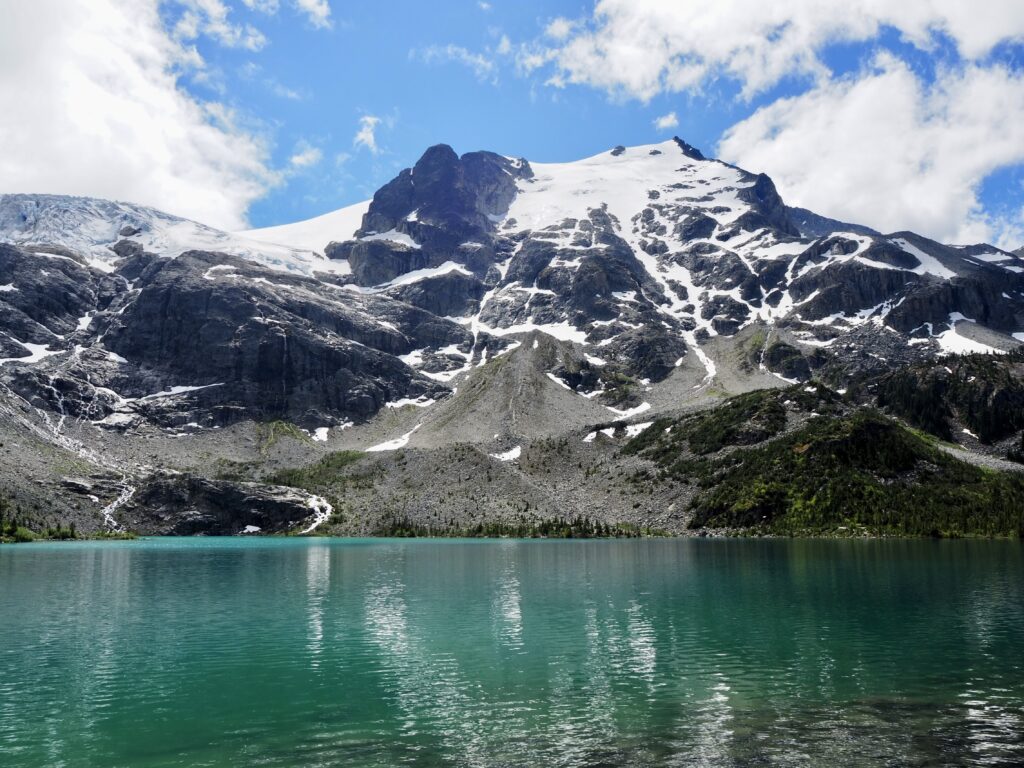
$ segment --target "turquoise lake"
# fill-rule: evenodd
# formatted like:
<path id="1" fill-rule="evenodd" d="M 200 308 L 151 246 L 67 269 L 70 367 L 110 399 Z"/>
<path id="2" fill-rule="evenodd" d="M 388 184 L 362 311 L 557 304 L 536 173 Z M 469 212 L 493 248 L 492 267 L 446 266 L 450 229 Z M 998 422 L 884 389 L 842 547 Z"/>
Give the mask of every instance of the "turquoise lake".
<path id="1" fill-rule="evenodd" d="M 675 540 L 518 541 L 266 539 L 167 539 L 126 542 L 0 546 L 0 766 L 901 766 L 1024 765 L 1024 549 L 1018 542 Z"/>

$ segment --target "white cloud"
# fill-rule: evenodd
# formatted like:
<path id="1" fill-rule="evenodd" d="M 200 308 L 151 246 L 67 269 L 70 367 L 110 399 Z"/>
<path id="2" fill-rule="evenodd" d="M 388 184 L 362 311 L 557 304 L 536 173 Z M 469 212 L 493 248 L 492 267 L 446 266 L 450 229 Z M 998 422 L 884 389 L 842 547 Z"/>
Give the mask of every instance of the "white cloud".
<path id="1" fill-rule="evenodd" d="M 1024 114 L 1022 76 L 993 63 L 990 55 L 998 45 L 1024 42 L 1024 19 L 1019 0 L 987 0 L 980 6 L 957 0 L 786 0 L 718 0 L 712 3 L 653 0 L 598 0 L 590 13 L 570 23 L 549 24 L 540 38 L 516 49 L 516 63 L 521 74 L 541 73 L 548 85 L 562 88 L 576 83 L 601 90 L 615 98 L 647 102 L 659 95 L 681 92 L 699 94 L 706 84 L 727 78 L 739 86 L 740 99 L 749 99 L 783 82 L 798 84 L 803 94 L 773 102 L 725 133 L 719 150 L 727 159 L 774 176 L 787 201 L 882 229 L 914 229 L 939 239 L 955 241 L 995 240 L 1004 246 L 1024 237 L 1024 222 L 1018 214 L 986 212 L 979 198 L 980 185 L 993 171 L 1024 162 Z M 883 31 L 892 29 L 911 45 L 931 55 L 937 81 L 928 86 L 891 54 L 883 53 L 866 72 L 838 80 L 822 60 L 822 51 L 836 43 L 870 43 L 884 51 Z"/>
<path id="2" fill-rule="evenodd" d="M 463 65 L 472 70 L 476 77 L 482 81 L 493 78 L 496 68 L 494 62 L 482 54 L 474 53 L 461 46 L 449 44 L 444 46 L 432 46 L 410 52 L 410 58 L 418 58 L 428 64 L 449 61 Z"/>
<path id="3" fill-rule="evenodd" d="M 829 42 L 873 40 L 884 26 L 896 28 L 906 40 L 923 49 L 933 48 L 939 34 L 950 37 L 961 55 L 971 60 L 983 57 L 1001 42 L 1024 39 L 1024 19 L 1019 0 L 986 0 L 983 10 L 962 0 L 937 0 L 897 2 L 890 0 L 788 0 L 784 3 L 761 0 L 718 0 L 714 2 L 666 2 L 662 0 L 598 0 L 592 16 L 574 25 L 561 18 L 547 26 L 546 35 L 561 41 L 540 55 L 555 61 L 555 83 L 587 84 L 617 95 L 648 101 L 659 93 L 697 90 L 706 81 L 723 74 L 739 81 L 747 97 L 771 87 L 787 75 L 802 75 L 817 80 L 829 75 L 818 54 Z"/>
<path id="4" fill-rule="evenodd" d="M 266 85 L 274 95 L 284 99 L 295 101 L 301 101 L 304 97 L 300 92 L 288 87 L 273 79 L 268 79 L 265 83 Z"/>
<path id="5" fill-rule="evenodd" d="M 253 51 L 261 50 L 266 44 L 266 38 L 261 32 L 250 25 L 235 25 L 229 20 L 230 10 L 221 0 L 176 0 L 176 4 L 186 9 L 174 26 L 174 34 L 177 39 L 186 42 L 193 41 L 201 35 L 207 36 L 228 47 L 242 48 Z"/>
<path id="6" fill-rule="evenodd" d="M 573 22 L 563 17 L 558 17 L 551 21 L 547 26 L 544 33 L 549 37 L 555 40 L 564 40 L 568 38 L 572 32 L 575 25 Z"/>
<path id="7" fill-rule="evenodd" d="M 383 120 L 379 117 L 370 115 L 363 115 L 359 121 L 359 128 L 353 140 L 354 146 L 363 146 L 375 155 L 380 152 L 376 139 L 376 130 Z"/>
<path id="8" fill-rule="evenodd" d="M 508 55 L 512 52 L 512 44 L 510 39 L 507 35 L 503 34 L 500 39 L 496 51 L 498 54 L 503 56 Z"/>
<path id="9" fill-rule="evenodd" d="M 935 84 L 924 86 L 905 63 L 888 54 L 880 54 L 869 69 L 855 77 L 823 83 L 802 95 L 778 100 L 725 132 L 718 154 L 732 163 L 771 174 L 786 201 L 840 219 L 864 223 L 884 231 L 909 229 L 946 242 L 994 241 L 1005 246 L 1024 243 L 1023 223 L 1016 217 L 1000 218 L 985 214 L 977 195 L 982 181 L 997 168 L 1024 162 L 1024 76 L 999 67 L 967 66 L 940 71 Z"/>
<path id="10" fill-rule="evenodd" d="M 279 0 L 243 0 L 244 5 L 252 10 L 271 15 L 275 14 L 279 9 Z"/>
<path id="11" fill-rule="evenodd" d="M 160 19 L 157 0 L 90 0 L 89 4 L 49 0 L 33 0 L 9 9 L 0 28 L 0 102 L 8 107 L 0 112 L 0 182 L 4 192 L 54 193 L 91 196 L 134 201 L 225 228 L 245 228 L 247 207 L 279 179 L 268 167 L 265 142 L 238 127 L 231 112 L 221 104 L 199 102 L 179 87 L 176 73 L 184 66 L 202 63 L 197 54 L 169 37 Z"/>
<path id="12" fill-rule="evenodd" d="M 294 5 L 298 10 L 306 15 L 309 21 L 314 27 L 323 28 L 328 28 L 332 25 L 331 18 L 331 10 L 328 0 L 293 0 Z"/>
<path id="13" fill-rule="evenodd" d="M 300 142 L 296 147 L 294 154 L 290 158 L 289 163 L 293 168 L 302 169 L 309 168 L 320 163 L 323 157 L 321 149 L 311 145 L 306 142 Z"/>
<path id="14" fill-rule="evenodd" d="M 539 69 L 554 59 L 557 55 L 556 51 L 533 44 L 527 43 L 520 46 L 516 53 L 516 66 L 519 72 L 528 75 Z M 560 75 L 555 75 L 550 80 L 562 85 L 564 81 Z"/>
<path id="15" fill-rule="evenodd" d="M 296 11 L 305 15 L 313 26 L 319 28 L 328 28 L 332 27 L 331 10 L 328 0 L 291 0 L 291 4 Z M 280 8 L 280 0 L 242 0 L 243 4 L 250 9 L 269 15 L 276 15 Z M 210 0 L 201 0 L 206 3 Z"/>
<path id="16" fill-rule="evenodd" d="M 479 8 L 484 11 L 491 11 L 492 7 L 491 3 L 481 0 L 477 3 Z"/>
<path id="17" fill-rule="evenodd" d="M 679 121 L 676 112 L 672 111 L 662 116 L 656 118 L 653 122 L 656 129 L 660 131 L 670 130 L 678 127 Z"/>

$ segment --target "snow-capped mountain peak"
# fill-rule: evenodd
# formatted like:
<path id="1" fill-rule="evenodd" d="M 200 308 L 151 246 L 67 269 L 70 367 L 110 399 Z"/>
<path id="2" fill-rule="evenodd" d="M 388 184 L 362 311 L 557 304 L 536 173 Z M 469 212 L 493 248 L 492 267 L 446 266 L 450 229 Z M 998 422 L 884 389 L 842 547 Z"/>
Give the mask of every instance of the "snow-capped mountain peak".
<path id="1" fill-rule="evenodd" d="M 272 269 L 307 274 L 344 271 L 344 265 L 330 262 L 312 248 L 263 242 L 244 233 L 233 234 L 193 221 L 140 205 L 83 197 L 50 195 L 2 194 L 0 198 L 0 241 L 35 247 L 58 246 L 79 254 L 94 268 L 108 272 L 123 258 L 113 248 L 121 240 L 138 244 L 145 251 L 172 258 L 188 250 L 215 251 L 241 257 Z"/>
<path id="2" fill-rule="evenodd" d="M 770 178 L 710 158 L 680 139 L 637 147 L 618 147 L 572 163 L 537 163 L 481 151 L 458 155 L 448 146 L 432 147 L 367 201 L 299 223 L 230 234 L 145 207 L 83 198 L 17 195 L 0 196 L 0 239 L 17 247 L 0 247 L 0 302 L 10 310 L 0 340 L 0 364 L 38 371 L 81 369 L 84 391 L 105 381 L 106 417 L 125 424 L 126 412 L 152 411 L 160 393 L 186 391 L 226 419 L 258 412 L 307 422 L 366 419 L 391 402 L 433 406 L 513 352 L 532 393 L 547 387 L 563 407 L 617 419 L 677 402 L 679 397 L 752 377 L 804 379 L 825 368 L 840 376 L 950 351 L 1009 348 L 1024 331 L 1024 259 L 989 246 L 949 247 L 908 232 L 887 235 L 786 207 Z M 53 312 L 46 291 L 70 291 L 77 291 Z M 45 258 L 48 247 L 81 256 Z"/>

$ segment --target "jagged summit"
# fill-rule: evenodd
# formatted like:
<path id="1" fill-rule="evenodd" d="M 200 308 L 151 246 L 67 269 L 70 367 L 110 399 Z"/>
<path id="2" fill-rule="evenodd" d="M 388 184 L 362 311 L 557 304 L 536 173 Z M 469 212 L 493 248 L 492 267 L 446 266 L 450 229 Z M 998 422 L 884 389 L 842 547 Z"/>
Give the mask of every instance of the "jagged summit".
<path id="1" fill-rule="evenodd" d="M 673 139 L 678 145 L 685 155 L 695 160 L 705 160 L 706 158 L 700 150 L 694 147 L 678 136 L 673 137 Z"/>
<path id="2" fill-rule="evenodd" d="M 392 402 L 435 402 L 455 392 L 470 372 L 516 351 L 529 333 L 544 333 L 563 344 L 550 365 L 550 384 L 561 387 L 613 416 L 670 402 L 678 392 L 743 378 L 748 357 L 755 375 L 796 380 L 816 370 L 859 371 L 950 350 L 1007 348 L 1024 329 L 1024 260 L 989 246 L 948 247 L 907 232 L 887 236 L 786 206 L 770 178 L 709 158 L 680 138 L 649 145 L 616 148 L 570 163 L 538 163 L 482 151 L 459 155 L 446 144 L 432 147 L 367 201 L 305 222 L 232 234 L 139 206 L 80 198 L 14 195 L 0 196 L 0 239 L 10 244 L 0 268 L 0 299 L 9 311 L 3 331 L 4 371 L 21 368 L 23 386 L 54 365 L 116 394 L 90 399 L 98 423 L 121 426 L 164 417 L 147 396 L 184 387 L 189 390 L 188 420 L 201 425 L 247 418 L 285 418 L 306 424 L 365 420 Z M 86 289 L 80 300 L 46 316 L 49 262 L 64 258 L 66 277 Z M 737 358 L 731 347 L 757 337 L 761 328 L 771 340 Z M 66 356 L 78 348 L 92 349 L 106 362 L 102 371 L 81 354 Z"/>

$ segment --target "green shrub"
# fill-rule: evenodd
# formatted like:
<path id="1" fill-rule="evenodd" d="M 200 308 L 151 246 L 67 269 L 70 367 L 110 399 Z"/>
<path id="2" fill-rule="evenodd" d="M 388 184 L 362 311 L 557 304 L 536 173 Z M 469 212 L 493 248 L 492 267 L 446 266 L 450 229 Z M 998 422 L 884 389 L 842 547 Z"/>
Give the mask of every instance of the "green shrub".
<path id="1" fill-rule="evenodd" d="M 959 536 L 963 535 L 1016 536 L 1024 526 L 1024 479 L 1016 474 L 987 471 L 951 457 L 893 421 L 871 410 L 840 418 L 820 417 L 783 439 L 759 447 L 733 452 L 721 471 L 703 468 L 710 477 L 709 488 L 694 501 L 693 528 L 753 528 L 778 534 L 819 533 L 853 528 L 881 534 Z"/>
<path id="2" fill-rule="evenodd" d="M 274 484 L 300 488 L 311 490 L 325 486 L 336 480 L 339 474 L 347 467 L 361 460 L 367 455 L 363 452 L 350 450 L 331 453 L 312 464 L 305 467 L 281 470 L 267 478 L 266 482 Z"/>

